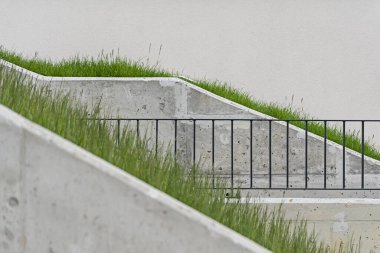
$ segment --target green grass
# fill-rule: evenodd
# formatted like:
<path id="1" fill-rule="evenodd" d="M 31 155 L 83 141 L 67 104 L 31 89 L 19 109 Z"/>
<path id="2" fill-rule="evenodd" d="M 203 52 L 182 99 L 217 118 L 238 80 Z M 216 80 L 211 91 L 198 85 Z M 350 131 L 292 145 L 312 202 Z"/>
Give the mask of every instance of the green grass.
<path id="1" fill-rule="evenodd" d="M 56 133 L 144 181 L 177 199 L 275 252 L 303 253 L 345 252 L 356 252 L 352 245 L 341 245 L 334 249 L 322 244 L 317 243 L 315 235 L 307 233 L 305 222 L 293 224 L 289 221 L 285 221 L 281 210 L 271 212 L 257 204 L 239 203 L 225 203 L 224 192 L 210 189 L 212 183 L 203 175 L 197 176 L 195 180 L 178 165 L 169 154 L 161 153 L 157 156 L 147 148 L 147 141 L 139 141 L 133 132 L 123 129 L 121 140 L 117 145 L 117 134 L 107 122 L 95 120 L 82 120 L 89 116 L 95 118 L 101 116 L 98 109 L 89 112 L 87 107 L 74 101 L 67 95 L 53 94 L 49 92 L 47 88 L 37 88 L 31 84 L 24 83 L 15 73 L 5 72 L 0 69 L 0 103 L 40 125 Z"/>
<path id="2" fill-rule="evenodd" d="M 102 53 L 98 58 L 84 58 L 76 57 L 56 62 L 40 59 L 36 56 L 33 58 L 28 59 L 19 54 L 0 47 L 0 58 L 22 67 L 43 75 L 51 76 L 104 77 L 164 77 L 177 76 L 178 73 L 169 72 L 161 69 L 157 66 L 148 66 L 140 62 L 135 62 L 118 56 L 113 53 L 109 54 Z M 206 90 L 252 109 L 279 119 L 301 119 L 308 116 L 289 106 L 285 107 L 274 103 L 267 103 L 253 99 L 248 93 L 238 90 L 226 84 L 218 82 L 212 82 L 204 80 L 192 81 L 192 83 Z M 359 138 L 359 132 L 346 133 L 346 147 L 358 152 L 362 152 L 361 138 Z M 343 141 L 341 129 L 330 127 L 327 130 L 327 138 L 341 145 Z M 367 140 L 365 144 L 364 154 L 380 161 L 380 152 Z M 308 130 L 313 133 L 323 137 L 324 133 L 324 128 L 321 122 L 308 123 Z M 304 129 L 305 127 L 303 122 L 289 122 L 292 124 Z"/>
<path id="3" fill-rule="evenodd" d="M 37 58 L 37 53 L 35 57 L 28 59 L 19 54 L 12 52 L 0 47 L 0 58 L 32 71 L 47 76 L 58 76 L 63 77 L 67 76 L 76 77 L 154 77 L 170 77 L 174 75 L 169 72 L 162 70 L 157 66 L 148 66 L 140 62 L 134 61 L 119 57 L 112 52 L 109 54 L 102 53 L 98 58 L 86 58 L 74 57 L 66 60 L 64 59 L 55 63 L 49 60 L 44 60 Z"/>

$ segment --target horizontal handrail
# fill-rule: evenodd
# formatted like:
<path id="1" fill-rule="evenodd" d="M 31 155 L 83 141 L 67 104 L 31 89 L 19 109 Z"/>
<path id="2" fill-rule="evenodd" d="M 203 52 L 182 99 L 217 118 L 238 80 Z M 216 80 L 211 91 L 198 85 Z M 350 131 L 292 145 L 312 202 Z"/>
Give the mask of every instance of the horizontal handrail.
<path id="1" fill-rule="evenodd" d="M 173 120 L 182 121 L 187 121 L 185 120 L 192 121 L 194 120 L 199 121 L 209 121 L 213 120 L 224 121 L 232 121 L 230 120 L 237 121 L 269 121 L 288 122 L 286 121 L 293 122 L 291 121 L 300 122 L 306 122 L 304 121 L 313 122 L 325 122 L 323 121 L 332 122 L 363 122 L 361 121 L 368 122 L 380 122 L 380 119 L 376 120 L 372 119 L 373 120 L 359 119 L 265 119 L 259 118 L 261 119 L 254 118 L 250 119 L 244 118 L 88 118 L 85 120 L 106 120 L 115 121 L 120 120 L 125 121 L 129 120 L 134 121 L 138 120 L 143 121 L 152 121 L 156 120 L 163 121 L 175 121 Z"/>

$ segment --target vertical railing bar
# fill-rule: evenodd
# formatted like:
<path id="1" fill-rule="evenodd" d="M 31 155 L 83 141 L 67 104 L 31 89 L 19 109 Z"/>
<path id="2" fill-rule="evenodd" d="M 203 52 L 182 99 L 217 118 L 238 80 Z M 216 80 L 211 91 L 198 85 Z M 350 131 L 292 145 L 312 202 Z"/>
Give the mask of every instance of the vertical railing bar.
<path id="1" fill-rule="evenodd" d="M 174 122 L 174 158 L 176 162 L 177 159 L 177 119 L 175 119 Z"/>
<path id="2" fill-rule="evenodd" d="M 309 121 L 305 120 L 305 189 L 309 188 L 308 187 L 308 122 Z"/>
<path id="3" fill-rule="evenodd" d="M 212 121 L 212 180 L 213 188 L 215 188 L 215 123 L 213 119 Z"/>
<path id="4" fill-rule="evenodd" d="M 364 189 L 364 168 L 364 160 L 365 144 L 365 123 L 363 119 L 362 124 L 362 128 L 361 132 L 362 136 L 362 141 L 361 158 L 361 188 Z"/>
<path id="5" fill-rule="evenodd" d="M 346 141 L 346 121 L 343 120 L 342 122 L 343 128 L 342 126 L 343 130 L 342 128 L 343 134 L 342 132 L 343 144 L 342 142 L 343 146 L 342 148 L 343 150 L 343 177 L 342 181 L 343 179 L 343 189 L 345 189 L 345 173 L 346 175 L 345 170 L 345 157 Z"/>
<path id="6" fill-rule="evenodd" d="M 156 118 L 155 123 L 155 128 L 156 132 L 155 139 L 155 153 L 156 157 L 158 153 L 158 133 L 159 131 L 158 126 L 159 128 L 158 124 L 158 120 Z"/>
<path id="7" fill-rule="evenodd" d="M 272 122 L 273 121 L 269 120 L 269 141 L 268 139 L 269 143 L 269 188 L 272 188 Z"/>
<path id="8" fill-rule="evenodd" d="M 136 127 L 137 137 L 140 137 L 139 124 L 140 123 L 138 119 L 136 121 Z"/>
<path id="9" fill-rule="evenodd" d="M 233 162 L 234 156 L 233 157 L 234 148 L 233 141 L 234 137 L 233 126 L 234 126 L 234 122 L 235 121 L 231 120 L 231 189 L 233 189 L 233 184 L 234 168 L 234 160 Z"/>
<path id="10" fill-rule="evenodd" d="M 197 120 L 193 119 L 193 166 L 195 166 L 196 157 L 195 153 L 196 149 L 195 145 L 196 145 L 196 121 Z"/>
<path id="11" fill-rule="evenodd" d="M 328 188 L 327 187 L 327 122 L 328 121 L 324 120 L 324 189 Z"/>
<path id="12" fill-rule="evenodd" d="M 120 119 L 118 119 L 117 122 L 117 144 L 120 144 L 120 140 L 121 142 L 120 137 Z"/>
<path id="13" fill-rule="evenodd" d="M 286 187 L 288 190 L 289 186 L 289 121 L 287 121 L 286 124 L 287 125 L 286 132 Z"/>
<path id="14" fill-rule="evenodd" d="M 252 131 L 253 130 L 252 127 L 252 120 L 250 120 L 250 188 L 253 188 L 253 164 L 252 157 L 253 155 L 252 156 L 253 149 L 252 147 L 253 143 L 252 145 L 253 140 Z"/>
<path id="15" fill-rule="evenodd" d="M 196 158 L 196 121 L 197 120 L 193 119 L 193 179 L 195 184 L 195 174 Z"/>

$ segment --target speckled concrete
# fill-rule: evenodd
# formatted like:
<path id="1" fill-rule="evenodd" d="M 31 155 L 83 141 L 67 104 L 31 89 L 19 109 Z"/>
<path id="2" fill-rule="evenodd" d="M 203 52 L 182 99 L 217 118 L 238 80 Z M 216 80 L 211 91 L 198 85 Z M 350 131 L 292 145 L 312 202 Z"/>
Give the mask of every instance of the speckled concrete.
<path id="1" fill-rule="evenodd" d="M 45 77 L 3 62 L 4 66 L 13 68 L 38 85 L 45 85 L 54 92 L 63 90 L 70 93 L 79 100 L 92 106 L 100 102 L 102 111 L 111 117 L 124 118 L 171 118 L 175 119 L 188 118 L 214 118 L 269 119 L 270 117 L 217 96 L 177 78 L 67 78 Z M 293 190 L 282 191 L 278 190 L 246 190 L 243 194 L 257 195 L 263 198 L 274 197 L 280 198 L 285 197 L 293 198 L 308 197 L 318 205 L 316 198 L 354 198 L 380 199 L 379 191 L 363 190 L 350 190 L 346 191 L 328 190 L 317 191 Z M 268 187 L 268 132 L 268 122 L 253 122 L 252 129 L 253 163 L 254 187 Z M 249 186 L 249 128 L 249 123 L 234 121 L 234 185 Z M 304 149 L 305 131 L 290 125 L 289 134 L 290 147 L 289 168 L 289 182 L 291 187 L 304 187 L 305 171 Z M 272 122 L 272 187 L 285 187 L 286 125 L 280 122 Z M 230 155 L 231 141 L 229 121 L 221 122 L 215 120 L 215 176 L 224 177 L 230 183 Z M 308 133 L 308 187 L 323 187 L 323 138 Z M 196 160 L 201 159 L 201 169 L 211 172 L 211 121 L 196 121 Z M 327 141 L 327 188 L 342 187 L 342 147 Z M 190 168 L 193 158 L 193 121 L 178 120 L 178 160 Z M 361 179 L 360 174 L 361 161 L 360 154 L 346 149 L 346 187 L 359 188 Z M 365 187 L 378 187 L 380 162 L 365 156 Z M 159 124 L 159 145 L 174 145 L 174 121 Z M 155 121 L 140 121 L 140 133 L 146 133 L 152 149 L 155 145 Z M 330 223 L 331 214 L 322 215 L 326 221 L 310 221 L 318 225 L 326 240 L 330 238 Z M 371 239 L 374 230 L 368 230 L 355 226 L 355 232 Z M 299 206 L 284 205 L 285 212 L 289 208 L 289 217 L 294 217 L 294 208 L 304 208 Z M 130 128 L 136 130 L 136 121 L 128 123 Z M 363 241 L 364 247 L 372 247 L 371 241 Z M 324 207 L 334 210 L 336 203 Z M 121 122 L 123 127 L 127 122 Z"/>
<path id="2" fill-rule="evenodd" d="M 219 119 L 272 119 L 261 113 L 250 109 L 206 91 L 178 78 L 94 78 L 52 77 L 42 76 L 6 62 L 0 62 L 7 69 L 12 68 L 38 85 L 46 85 L 53 92 L 57 91 L 70 92 L 73 97 L 86 104 L 91 108 L 99 103 L 103 113 L 109 117 L 118 118 L 156 118 L 185 119 L 191 118 L 202 119 L 212 118 Z M 232 181 L 230 177 L 231 171 L 231 130 L 229 121 L 215 121 L 215 165 L 214 172 L 217 177 L 227 178 L 228 184 L 232 182 L 235 186 L 250 187 L 250 142 L 252 141 L 252 170 L 253 178 L 252 183 L 254 187 L 264 188 L 269 186 L 269 121 L 252 121 L 252 140 L 250 138 L 250 127 L 247 121 L 235 121 L 233 145 L 234 177 Z M 308 133 L 308 169 L 305 168 L 305 131 L 290 125 L 289 134 L 289 188 L 305 188 L 305 173 L 307 173 L 308 188 L 322 188 L 324 183 L 323 139 L 313 134 Z M 286 122 L 272 122 L 272 159 L 271 163 L 272 187 L 286 187 Z M 343 180 L 342 147 L 328 140 L 327 145 L 326 176 L 326 187 L 331 188 L 343 188 Z M 201 160 L 201 169 L 211 173 L 211 157 L 212 153 L 211 144 L 211 121 L 196 121 L 196 148 L 195 153 L 196 161 Z M 177 151 L 178 161 L 190 168 L 193 163 L 193 121 L 178 121 L 178 136 Z M 361 188 L 361 155 L 346 148 L 346 162 L 345 183 L 347 188 Z M 365 188 L 380 188 L 380 162 L 365 156 Z M 174 138 L 174 121 L 159 122 L 159 141 L 164 150 L 169 144 L 173 152 Z M 150 147 L 155 147 L 155 126 L 154 121 L 141 121 L 140 132 L 149 139 Z M 130 129 L 136 129 L 136 121 L 128 121 Z M 122 125 L 127 125 L 125 120 Z"/>
<path id="3" fill-rule="evenodd" d="M 85 253 L 124 252 L 226 252 L 243 252 L 270 253 L 266 249 L 141 181 L 62 138 L 14 113 L 4 106 L 0 106 L 0 252 L 6 253 L 77 252 Z"/>

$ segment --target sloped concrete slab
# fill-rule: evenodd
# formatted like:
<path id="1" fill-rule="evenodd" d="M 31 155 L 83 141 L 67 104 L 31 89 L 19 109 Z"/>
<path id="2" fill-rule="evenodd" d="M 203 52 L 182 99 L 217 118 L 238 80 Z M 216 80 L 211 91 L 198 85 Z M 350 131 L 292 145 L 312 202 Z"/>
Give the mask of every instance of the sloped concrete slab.
<path id="1" fill-rule="evenodd" d="M 5 253 L 22 252 L 34 253 L 47 252 L 79 252 L 83 253 L 128 252 L 248 252 L 266 253 L 270 251 L 174 199 L 77 146 L 16 114 L 3 106 L 0 106 L 0 208 L 1 212 L 0 227 L 0 251 Z"/>

